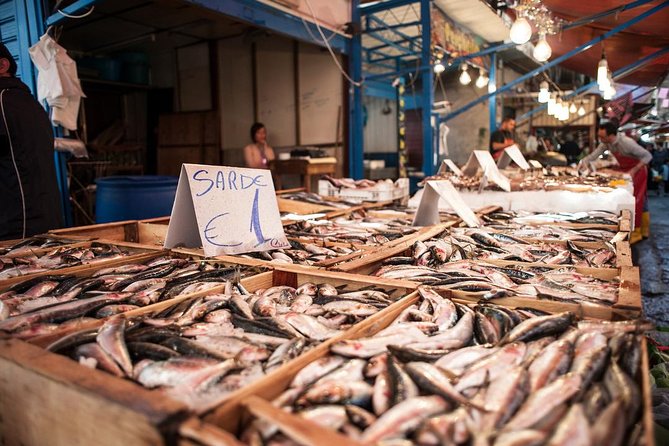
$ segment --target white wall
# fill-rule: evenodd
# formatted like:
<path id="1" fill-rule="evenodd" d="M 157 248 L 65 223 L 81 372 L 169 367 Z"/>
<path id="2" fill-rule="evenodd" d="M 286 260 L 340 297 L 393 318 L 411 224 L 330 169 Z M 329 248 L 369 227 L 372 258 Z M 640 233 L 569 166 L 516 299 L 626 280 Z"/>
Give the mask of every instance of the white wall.
<path id="1" fill-rule="evenodd" d="M 365 153 L 396 152 L 398 148 L 397 121 L 397 106 L 396 101 L 389 100 L 386 105 L 386 99 L 374 97 L 364 96 L 363 101 L 367 111 L 367 122 L 363 132 Z M 382 112 L 387 104 L 391 111 L 388 115 Z"/>
<path id="2" fill-rule="evenodd" d="M 223 162 L 235 165 L 243 163 L 242 148 L 250 142 L 249 128 L 256 119 L 264 123 L 268 131 L 268 142 L 275 147 L 289 147 L 297 145 L 332 144 L 343 139 L 343 116 L 337 136 L 337 116 L 343 113 L 343 84 L 341 75 L 328 53 L 315 46 L 302 43 L 298 44 L 297 67 L 296 73 L 295 46 L 294 41 L 280 36 L 272 35 L 253 39 L 256 47 L 255 62 L 251 41 L 243 37 L 221 40 L 218 44 L 218 81 L 223 157 Z M 257 104 L 254 104 L 253 62 L 256 66 Z M 296 133 L 299 119 L 299 135 Z"/>

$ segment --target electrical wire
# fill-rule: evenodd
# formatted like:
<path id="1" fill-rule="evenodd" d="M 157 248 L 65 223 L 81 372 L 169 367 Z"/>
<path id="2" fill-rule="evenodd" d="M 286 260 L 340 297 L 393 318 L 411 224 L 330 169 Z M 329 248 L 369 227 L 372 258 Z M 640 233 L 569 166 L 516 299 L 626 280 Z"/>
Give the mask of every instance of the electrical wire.
<path id="1" fill-rule="evenodd" d="M 361 81 L 356 81 L 349 76 L 343 68 L 332 48 L 322 29 L 309 0 L 305 0 L 305 1 L 313 19 L 319 33 L 322 38 L 324 43 L 334 62 L 337 67 L 342 75 L 353 85 L 357 87 L 361 87 L 364 83 L 364 79 L 361 79 Z"/>
<path id="2" fill-rule="evenodd" d="M 94 12 L 95 8 L 95 6 L 91 6 L 91 8 L 86 12 L 80 15 L 73 15 L 66 13 L 60 9 L 57 9 L 57 12 L 65 17 L 72 19 L 81 19 L 86 17 L 90 15 Z"/>
<path id="3" fill-rule="evenodd" d="M 22 238 L 26 238 L 26 224 L 27 218 L 26 211 L 25 196 L 21 179 L 20 173 L 16 162 L 14 150 L 11 135 L 6 116 L 5 112 L 4 101 L 4 95 L 7 90 L 3 89 L 0 93 L 0 108 L 4 124 L 7 132 L 7 136 L 13 165 L 17 176 L 17 180 L 19 185 L 19 190 L 21 198 L 22 206 L 22 215 L 23 219 L 22 234 Z"/>

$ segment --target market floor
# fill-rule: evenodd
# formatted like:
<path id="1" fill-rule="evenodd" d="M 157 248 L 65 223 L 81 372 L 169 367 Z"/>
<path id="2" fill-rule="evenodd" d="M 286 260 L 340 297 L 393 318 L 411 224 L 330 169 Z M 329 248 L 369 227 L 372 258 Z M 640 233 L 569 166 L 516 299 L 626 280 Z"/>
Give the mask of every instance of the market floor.
<path id="1" fill-rule="evenodd" d="M 651 218 L 651 236 L 647 239 L 632 246 L 635 265 L 640 266 L 642 296 L 645 315 L 659 326 L 669 327 L 669 197 L 663 197 L 649 196 L 649 203 Z M 656 191 L 649 192 L 654 195 Z"/>

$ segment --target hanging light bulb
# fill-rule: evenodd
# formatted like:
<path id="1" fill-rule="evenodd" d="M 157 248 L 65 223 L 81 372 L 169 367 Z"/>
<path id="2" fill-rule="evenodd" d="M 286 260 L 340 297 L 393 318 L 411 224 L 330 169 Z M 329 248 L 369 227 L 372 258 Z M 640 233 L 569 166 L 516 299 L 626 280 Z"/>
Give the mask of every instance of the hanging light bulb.
<path id="1" fill-rule="evenodd" d="M 603 100 L 612 100 L 616 93 L 616 90 L 612 83 L 608 85 L 608 87 L 604 92 L 602 96 Z"/>
<path id="2" fill-rule="evenodd" d="M 609 77 L 608 64 L 603 51 L 602 53 L 602 57 L 598 64 L 597 75 L 597 80 L 598 86 L 600 91 L 605 91 L 608 86 L 609 86 L 609 82 L 608 77 Z"/>
<path id="3" fill-rule="evenodd" d="M 560 112 L 559 119 L 561 121 L 566 121 L 568 120 L 570 116 L 569 107 L 565 101 L 562 105 L 561 114 Z"/>
<path id="4" fill-rule="evenodd" d="M 464 63 L 461 67 L 462 72 L 459 78 L 460 83 L 463 85 L 467 85 L 471 83 L 471 77 L 468 72 L 468 65 Z"/>
<path id="5" fill-rule="evenodd" d="M 533 52 L 533 56 L 536 60 L 540 62 L 544 62 L 548 60 L 552 54 L 552 50 L 546 39 L 545 33 L 541 33 L 540 38 L 534 48 Z"/>
<path id="6" fill-rule="evenodd" d="M 583 105 L 583 101 L 577 111 L 578 116 L 585 116 L 586 112 L 586 111 Z"/>
<path id="7" fill-rule="evenodd" d="M 510 30 L 510 39 L 515 43 L 520 45 L 525 43 L 529 41 L 532 35 L 532 29 L 530 24 L 526 18 L 522 17 L 518 17 L 515 21 Z"/>
<path id="8" fill-rule="evenodd" d="M 569 107 L 569 112 L 572 113 L 572 114 L 577 112 L 577 108 L 575 104 L 575 103 L 572 102 Z"/>
<path id="9" fill-rule="evenodd" d="M 483 88 L 488 84 L 489 80 L 489 79 L 486 73 L 483 69 L 479 69 L 479 76 L 477 79 L 475 84 L 477 88 Z"/>
<path id="10" fill-rule="evenodd" d="M 439 74 L 445 71 L 445 67 L 443 64 L 441 59 L 438 59 L 435 63 L 433 67 L 434 72 L 435 74 Z"/>
<path id="11" fill-rule="evenodd" d="M 551 94 L 549 97 L 547 104 L 547 112 L 550 116 L 554 116 L 555 114 L 556 104 L 556 100 L 555 96 Z"/>
<path id="12" fill-rule="evenodd" d="M 562 99 L 558 98 L 555 101 L 555 107 L 553 110 L 553 116 L 557 117 L 555 118 L 560 118 L 560 116 L 562 113 Z"/>
<path id="13" fill-rule="evenodd" d="M 538 98 L 538 102 L 541 103 L 546 103 L 548 102 L 550 97 L 549 88 L 548 82 L 544 81 L 543 80 L 540 84 L 540 88 Z"/>

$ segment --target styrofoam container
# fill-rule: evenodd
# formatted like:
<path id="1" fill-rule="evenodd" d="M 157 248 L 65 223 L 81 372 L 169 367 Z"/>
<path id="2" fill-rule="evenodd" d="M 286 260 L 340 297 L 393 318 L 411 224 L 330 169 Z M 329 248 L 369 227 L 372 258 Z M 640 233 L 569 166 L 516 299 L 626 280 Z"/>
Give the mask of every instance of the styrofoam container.
<path id="1" fill-rule="evenodd" d="M 336 197 L 353 202 L 376 202 L 389 201 L 401 199 L 409 196 L 409 178 L 401 178 L 394 182 L 392 188 L 380 183 L 378 188 L 362 189 L 340 188 L 333 186 L 328 180 L 319 180 L 318 189 L 319 195 L 324 196 Z"/>

